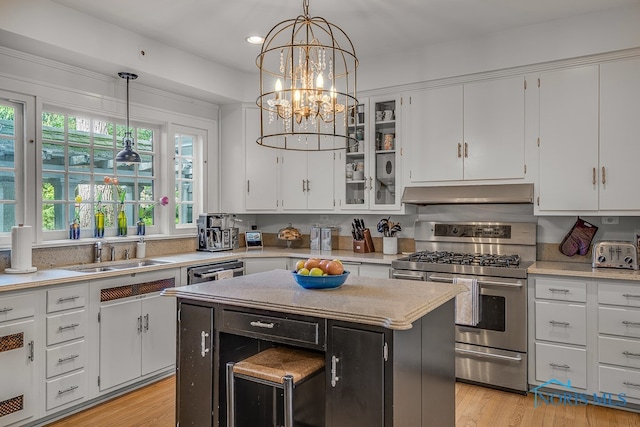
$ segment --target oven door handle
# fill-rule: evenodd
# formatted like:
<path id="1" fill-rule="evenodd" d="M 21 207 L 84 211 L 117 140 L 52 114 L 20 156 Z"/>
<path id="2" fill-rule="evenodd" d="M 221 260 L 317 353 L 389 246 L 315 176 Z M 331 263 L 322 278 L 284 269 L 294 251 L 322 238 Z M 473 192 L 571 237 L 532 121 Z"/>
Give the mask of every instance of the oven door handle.
<path id="1" fill-rule="evenodd" d="M 460 353 L 470 354 L 484 357 L 501 359 L 505 360 L 521 362 L 523 358 L 519 355 L 517 356 L 507 356 L 495 354 L 491 354 L 477 351 L 457 348 L 456 347 L 455 352 Z"/>
<path id="2" fill-rule="evenodd" d="M 412 274 L 410 273 L 406 273 L 392 272 L 392 278 L 395 279 L 401 279 L 419 281 L 425 281 L 426 279 L 426 273 L 420 272 L 416 272 Z"/>
<path id="3" fill-rule="evenodd" d="M 523 286 L 521 282 L 513 283 L 501 282 L 482 280 L 478 280 L 478 285 L 502 286 L 505 287 L 517 287 L 519 288 Z M 428 277 L 430 281 L 439 282 L 449 283 L 453 283 L 453 278 L 437 276 L 432 275 Z"/>

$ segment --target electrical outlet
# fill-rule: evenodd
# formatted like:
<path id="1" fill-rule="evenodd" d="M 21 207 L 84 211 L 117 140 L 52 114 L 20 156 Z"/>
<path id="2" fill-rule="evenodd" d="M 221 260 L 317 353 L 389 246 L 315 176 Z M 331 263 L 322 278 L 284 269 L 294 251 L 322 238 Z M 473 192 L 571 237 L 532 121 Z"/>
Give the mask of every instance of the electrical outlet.
<path id="1" fill-rule="evenodd" d="M 601 219 L 603 224 L 619 224 L 619 217 L 615 216 L 611 216 L 609 217 L 602 217 Z"/>
<path id="2" fill-rule="evenodd" d="M 329 220 L 329 215 L 320 215 L 320 222 L 323 224 L 327 224 Z"/>

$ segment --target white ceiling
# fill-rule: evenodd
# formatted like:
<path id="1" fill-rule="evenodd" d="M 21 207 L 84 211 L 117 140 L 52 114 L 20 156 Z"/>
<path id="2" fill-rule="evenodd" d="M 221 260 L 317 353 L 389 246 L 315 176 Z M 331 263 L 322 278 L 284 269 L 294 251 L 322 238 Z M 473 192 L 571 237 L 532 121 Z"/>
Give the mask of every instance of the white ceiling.
<path id="1" fill-rule="evenodd" d="M 640 0 L 310 0 L 309 12 L 311 16 L 320 16 L 340 27 L 352 38 L 358 58 L 371 57 L 393 51 L 475 37 L 510 29 L 636 3 Z M 295 17 L 302 13 L 302 0 L 54 0 L 52 1 L 212 61 L 245 71 L 256 71 L 255 59 L 260 47 L 248 45 L 244 40 L 248 35 L 265 35 L 278 22 Z"/>

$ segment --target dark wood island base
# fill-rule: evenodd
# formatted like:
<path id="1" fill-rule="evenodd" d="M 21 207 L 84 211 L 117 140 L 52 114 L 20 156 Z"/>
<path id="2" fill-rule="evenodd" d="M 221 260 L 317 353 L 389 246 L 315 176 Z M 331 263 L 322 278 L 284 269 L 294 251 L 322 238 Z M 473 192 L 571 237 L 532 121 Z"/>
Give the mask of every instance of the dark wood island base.
<path id="1" fill-rule="evenodd" d="M 288 271 L 275 271 L 230 279 L 210 285 L 195 285 L 173 289 L 164 294 L 178 297 L 177 393 L 176 419 L 180 426 L 227 426 L 225 363 L 240 361 L 271 347 L 284 346 L 303 348 L 324 355 L 325 374 L 316 376 L 294 393 L 294 425 L 307 426 L 361 427 L 455 426 L 454 296 L 463 289 L 451 285 L 358 277 L 351 278 L 341 288 L 329 291 L 308 291 L 297 286 Z M 273 417 L 281 419 L 279 395 L 270 388 L 257 384 L 246 383 L 236 388 L 236 420 L 238 426 L 271 426 Z"/>

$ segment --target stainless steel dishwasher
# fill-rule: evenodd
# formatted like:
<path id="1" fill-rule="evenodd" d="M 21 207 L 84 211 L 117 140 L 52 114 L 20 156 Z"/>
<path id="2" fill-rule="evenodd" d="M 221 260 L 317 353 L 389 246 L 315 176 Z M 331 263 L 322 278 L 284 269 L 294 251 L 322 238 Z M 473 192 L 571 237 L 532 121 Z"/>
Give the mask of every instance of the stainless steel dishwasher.
<path id="1" fill-rule="evenodd" d="M 245 270 L 243 261 L 237 260 L 230 260 L 187 268 L 187 284 L 189 285 L 218 280 L 231 276 L 235 277 L 244 275 Z"/>

